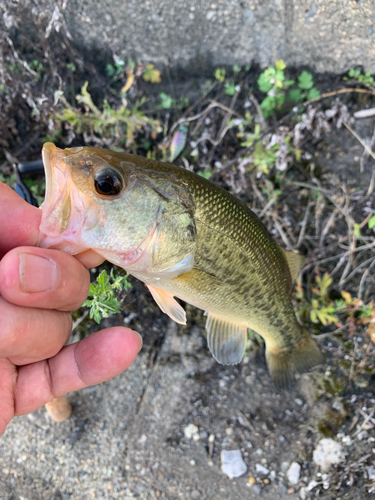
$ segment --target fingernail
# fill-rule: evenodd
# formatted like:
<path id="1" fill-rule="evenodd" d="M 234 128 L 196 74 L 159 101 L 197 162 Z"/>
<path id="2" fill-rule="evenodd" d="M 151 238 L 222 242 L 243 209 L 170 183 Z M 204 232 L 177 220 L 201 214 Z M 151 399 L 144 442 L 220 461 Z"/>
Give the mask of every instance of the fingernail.
<path id="1" fill-rule="evenodd" d="M 28 293 L 35 292 L 42 292 L 50 290 L 57 284 L 58 272 L 55 262 L 49 259 L 27 253 L 20 253 L 19 256 L 20 260 L 19 269 L 19 274 L 21 290 Z"/>
<path id="2" fill-rule="evenodd" d="M 141 344 L 139 349 L 138 353 L 140 352 L 143 346 L 143 339 L 141 335 L 137 332 L 135 330 L 135 334 L 136 332 L 138 336 L 139 336 Z"/>

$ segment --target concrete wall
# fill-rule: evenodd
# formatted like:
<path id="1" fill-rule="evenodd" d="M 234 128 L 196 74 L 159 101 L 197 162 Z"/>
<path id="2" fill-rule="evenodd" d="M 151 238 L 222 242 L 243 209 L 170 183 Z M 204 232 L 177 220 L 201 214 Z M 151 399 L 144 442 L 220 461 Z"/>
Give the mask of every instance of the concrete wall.
<path id="1" fill-rule="evenodd" d="M 375 73 L 375 4 L 374 0 L 168 0 L 69 0 L 64 15 L 76 42 L 100 50 L 109 46 L 120 56 L 128 55 L 140 57 L 144 62 L 152 62 L 184 67 L 190 71 L 219 65 L 248 64 L 254 61 L 264 67 L 281 58 L 290 66 L 306 65 L 318 71 L 342 72 L 359 65 Z"/>

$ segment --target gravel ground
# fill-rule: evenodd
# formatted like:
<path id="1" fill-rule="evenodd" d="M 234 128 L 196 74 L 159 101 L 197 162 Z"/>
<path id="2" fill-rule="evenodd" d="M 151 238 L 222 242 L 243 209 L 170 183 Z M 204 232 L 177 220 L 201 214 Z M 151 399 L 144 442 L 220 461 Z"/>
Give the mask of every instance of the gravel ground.
<path id="1" fill-rule="evenodd" d="M 282 473 L 282 462 L 292 462 L 296 455 L 292 448 L 299 444 L 296 424 L 308 418 L 309 408 L 292 393 L 280 395 L 273 390 L 261 356 L 248 361 L 239 368 L 233 367 L 226 369 L 217 365 L 203 347 L 205 342 L 198 328 L 194 328 L 190 337 L 179 333 L 177 325 L 171 322 L 156 363 L 150 367 L 147 354 L 143 352 L 129 370 L 113 380 L 69 395 L 69 400 L 73 407 L 73 415 L 68 421 L 58 424 L 51 421 L 43 408 L 30 415 L 16 418 L 7 429 L 1 441 L 0 474 L 1 500 L 22 499 L 26 500 L 57 499 L 123 498 L 162 499 L 254 499 L 264 489 L 262 498 L 269 499 L 298 498 L 297 494 L 288 496 Z M 249 470 L 243 477 L 231 480 L 220 471 L 220 450 L 240 448 Z M 183 431 L 192 422 L 199 428 L 199 438 L 188 439 Z M 263 464 L 273 472 L 271 481 L 256 472 L 256 463 Z M 267 481 L 251 486 L 247 479 L 256 476 Z M 239 417 L 250 412 L 254 417 L 253 424 Z M 211 451 L 208 438 L 213 433 L 215 438 Z M 262 413 L 267 413 L 267 419 L 262 418 Z M 283 425 L 275 424 L 278 418 Z"/>

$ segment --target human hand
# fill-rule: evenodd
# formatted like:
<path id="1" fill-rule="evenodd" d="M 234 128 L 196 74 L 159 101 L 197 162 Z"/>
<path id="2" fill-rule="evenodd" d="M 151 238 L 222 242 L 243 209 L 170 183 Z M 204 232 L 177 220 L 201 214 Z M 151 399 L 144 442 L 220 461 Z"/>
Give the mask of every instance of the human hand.
<path id="1" fill-rule="evenodd" d="M 49 401 L 70 391 L 77 390 L 110 379 L 125 370 L 134 360 L 142 345 L 141 337 L 130 329 L 115 327 L 100 331 L 77 343 L 63 347 L 71 333 L 72 322 L 70 312 L 80 307 L 86 298 L 89 290 L 89 272 L 85 267 L 98 265 L 103 259 L 91 251 L 74 257 L 61 251 L 35 247 L 39 237 L 39 228 L 42 211 L 29 205 L 7 186 L 0 182 L 0 436 L 14 416 L 26 414 L 42 406 Z"/>

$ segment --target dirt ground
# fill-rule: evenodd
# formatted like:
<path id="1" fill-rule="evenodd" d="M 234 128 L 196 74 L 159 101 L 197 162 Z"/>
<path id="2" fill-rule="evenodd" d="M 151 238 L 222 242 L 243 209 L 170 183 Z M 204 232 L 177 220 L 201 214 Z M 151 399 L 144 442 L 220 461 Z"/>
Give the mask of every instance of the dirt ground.
<path id="1" fill-rule="evenodd" d="M 124 316 L 129 326 L 137 329 L 144 336 L 145 346 L 130 370 L 113 380 L 69 395 L 74 414 L 68 421 L 58 424 L 51 421 L 43 408 L 27 416 L 15 418 L 0 441 L 0 496 L 1 500 L 22 499 L 136 499 L 256 499 L 360 499 L 373 497 L 369 476 L 374 460 L 374 441 L 375 377 L 370 373 L 363 388 L 341 373 L 335 378 L 337 358 L 343 358 L 343 337 L 327 335 L 318 341 L 327 357 L 326 365 L 298 378 L 295 387 L 287 391 L 276 391 L 266 369 L 262 347 L 250 349 L 241 365 L 230 367 L 219 366 L 208 352 L 202 326 L 205 321 L 201 313 L 187 305 L 188 325 L 182 328 L 159 313 L 141 283 L 135 283 L 132 292 L 126 299 Z M 323 169 L 335 167 L 335 175 L 360 192 L 369 185 L 373 166 L 368 160 L 360 174 L 359 160 L 362 150 L 354 136 L 343 128 L 328 135 L 316 150 L 315 161 Z M 342 463 L 323 476 L 311 457 L 319 440 L 327 434 L 342 444 L 345 457 Z M 230 480 L 221 470 L 220 452 L 224 450 L 240 450 L 248 471 L 241 477 Z M 292 486 L 286 474 L 292 461 L 302 465 L 299 482 Z M 370 341 L 363 329 L 354 336 L 354 349 L 367 348 Z M 358 123 L 358 133 L 364 138 L 371 136 L 374 119 Z M 184 431 L 190 423 L 199 428 L 193 437 L 187 437 Z M 119 315 L 103 321 L 102 327 L 123 320 Z"/>
<path id="2" fill-rule="evenodd" d="M 0 42 L 4 60 L 0 60 L 0 178 L 11 183 L 11 163 L 39 158 L 42 143 L 59 127 L 58 146 L 96 145 L 166 158 L 181 116 L 190 125 L 185 149 L 175 163 L 205 175 L 243 200 L 262 220 L 281 247 L 302 252 L 307 259 L 294 293 L 294 304 L 300 321 L 311 331 L 326 357 L 326 364 L 296 378 L 295 384 L 290 390 L 276 391 L 266 368 L 263 343 L 252 335 L 243 363 L 229 367 L 217 364 L 206 347 L 204 313 L 186 304 L 188 323 L 184 328 L 169 320 L 156 306 L 144 285 L 132 279 L 132 288 L 123 301 L 122 312 L 102 321 L 100 327 L 87 318 L 74 330 L 70 343 L 97 329 L 123 323 L 141 333 L 145 344 L 134 365 L 114 380 L 67 395 L 74 409 L 70 419 L 60 424 L 51 421 L 44 408 L 13 420 L 0 440 L 0 500 L 61 500 L 116 499 L 269 500 L 354 500 L 375 498 L 375 333 L 368 332 L 375 319 L 375 281 L 374 228 L 368 224 L 375 211 L 375 159 L 364 151 L 364 145 L 375 151 L 375 117 L 353 120 L 353 112 L 375 106 L 367 87 L 330 75 L 314 75 L 314 82 L 322 93 L 353 86 L 361 91 L 342 94 L 312 104 L 284 119 L 277 110 L 265 123 L 257 102 L 264 98 L 257 88 L 258 69 L 227 73 L 226 80 L 189 79 L 187 75 L 163 74 L 163 85 L 157 88 L 143 81 L 145 67 L 118 67 L 111 58 L 113 75 L 83 59 L 66 34 L 62 22 L 49 33 L 47 19 L 27 20 L 44 30 L 41 37 L 25 45 L 27 31 L 22 23 L 10 43 L 11 28 Z M 142 121 L 140 136 L 132 137 L 120 127 L 96 131 L 92 125 L 79 132 L 68 120 L 53 121 L 63 108 L 86 120 L 90 110 L 73 99 L 87 78 L 92 97 L 99 107 L 108 98 L 108 113 L 126 109 L 120 89 L 130 82 L 125 101 L 134 114 L 133 104 L 147 94 L 147 102 L 137 116 Z M 323 471 L 314 460 L 314 452 L 322 439 L 331 439 L 341 447 L 341 462 Z M 247 471 L 232 480 L 222 470 L 221 453 L 239 449 Z M 264 133 L 248 150 L 240 142 L 248 140 L 258 124 Z M 332 280 L 325 295 L 317 280 L 325 276 Z M 160 91 L 166 92 L 171 105 L 161 108 Z M 314 317 L 314 308 L 332 319 Z M 274 144 L 280 145 L 271 159 L 269 153 Z M 64 90 L 65 102 L 56 103 Z M 290 468 L 298 471 L 293 481 Z M 248 129 L 241 138 L 241 125 Z M 253 158 L 266 162 L 260 167 Z M 132 83 L 127 74 L 134 70 Z"/>

